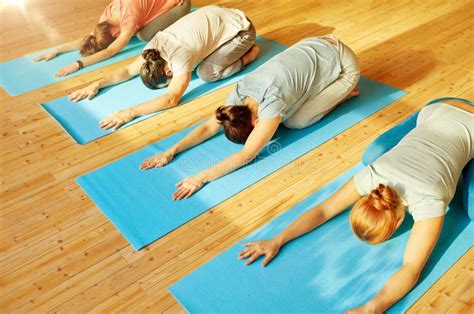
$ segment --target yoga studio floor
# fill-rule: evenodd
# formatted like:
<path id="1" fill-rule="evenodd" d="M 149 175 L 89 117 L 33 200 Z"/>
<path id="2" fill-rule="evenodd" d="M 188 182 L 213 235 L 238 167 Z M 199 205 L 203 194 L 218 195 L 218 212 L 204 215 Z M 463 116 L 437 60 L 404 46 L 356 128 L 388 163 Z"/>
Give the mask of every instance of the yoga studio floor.
<path id="1" fill-rule="evenodd" d="M 221 104 L 232 87 L 227 87 L 86 145 L 76 145 L 37 103 L 55 99 L 111 71 L 127 61 L 15 97 L 0 91 L 1 107 L 1 228 L 0 247 L 1 291 L 0 312 L 71 312 L 147 311 L 172 313 L 185 311 L 167 291 L 168 287 L 259 227 L 280 214 L 358 162 L 365 147 L 381 133 L 403 120 L 433 98 L 447 95 L 474 99 L 474 4 L 471 0 L 385 1 L 315 1 L 305 0 L 283 1 L 215 1 L 193 0 L 195 6 L 215 4 L 242 9 L 254 22 L 258 33 L 286 45 L 290 45 L 305 37 L 334 33 L 358 54 L 364 76 L 409 92 L 409 94 L 276 172 L 172 232 L 140 251 L 135 251 L 75 182 L 75 178 L 187 127 L 207 117 Z M 24 0 L 24 9 L 10 4 L 1 9 L 1 62 L 78 38 L 90 32 L 108 0 Z M 474 251 L 472 248 L 414 304 L 408 312 L 466 312 L 473 304 Z M 303 164 L 317 164 L 315 172 L 307 173 Z"/>

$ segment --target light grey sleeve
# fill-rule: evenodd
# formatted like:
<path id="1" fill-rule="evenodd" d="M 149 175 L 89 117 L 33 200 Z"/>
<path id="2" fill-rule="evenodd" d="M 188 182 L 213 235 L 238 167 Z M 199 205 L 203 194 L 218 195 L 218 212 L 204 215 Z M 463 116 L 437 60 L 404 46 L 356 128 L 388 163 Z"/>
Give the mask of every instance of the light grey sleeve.
<path id="1" fill-rule="evenodd" d="M 232 89 L 232 91 L 227 98 L 226 103 L 227 105 L 234 106 L 241 106 L 245 104 L 245 97 L 241 95 L 240 94 L 238 90 L 239 88 L 238 83 L 236 87 L 233 91 Z"/>
<path id="2" fill-rule="evenodd" d="M 193 65 L 193 60 L 190 54 L 182 49 L 181 49 L 176 53 L 175 53 L 169 63 L 174 75 L 180 75 L 189 73 L 193 71 L 194 63 Z"/>
<path id="3" fill-rule="evenodd" d="M 144 51 L 148 49 L 157 49 L 157 45 L 158 37 L 160 36 L 155 35 L 145 46 L 143 50 Z"/>
<path id="4" fill-rule="evenodd" d="M 283 117 L 286 111 L 287 105 L 283 100 L 278 97 L 272 95 L 265 98 L 259 106 L 258 111 L 258 119 L 272 119 L 278 117 Z"/>
<path id="5" fill-rule="evenodd" d="M 444 216 L 446 212 L 446 205 L 443 201 L 439 200 L 432 199 L 428 199 L 422 201 L 414 206 L 409 206 L 409 211 L 413 218 L 415 222 L 437 217 Z"/>
<path id="6" fill-rule="evenodd" d="M 364 196 L 369 195 L 373 188 L 374 188 L 373 183 L 370 165 L 362 169 L 354 176 L 354 180 L 356 189 L 360 195 Z"/>

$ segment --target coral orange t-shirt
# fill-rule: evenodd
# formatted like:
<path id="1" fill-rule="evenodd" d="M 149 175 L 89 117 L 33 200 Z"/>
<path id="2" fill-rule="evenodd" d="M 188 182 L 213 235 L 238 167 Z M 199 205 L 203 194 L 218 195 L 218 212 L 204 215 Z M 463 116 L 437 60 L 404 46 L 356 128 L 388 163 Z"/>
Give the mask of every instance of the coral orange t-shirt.
<path id="1" fill-rule="evenodd" d="M 166 12 L 181 2 L 181 0 L 113 0 L 105 9 L 100 19 L 100 22 L 107 21 L 113 25 L 111 29 L 113 37 L 118 37 L 121 29 L 132 29 L 135 33 L 158 16 Z"/>

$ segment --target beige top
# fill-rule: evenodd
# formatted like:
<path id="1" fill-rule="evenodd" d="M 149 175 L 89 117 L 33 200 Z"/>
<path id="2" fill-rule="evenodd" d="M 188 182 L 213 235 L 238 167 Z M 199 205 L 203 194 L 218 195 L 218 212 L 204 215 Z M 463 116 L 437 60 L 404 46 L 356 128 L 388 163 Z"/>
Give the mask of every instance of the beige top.
<path id="1" fill-rule="evenodd" d="M 162 58 L 167 62 L 174 74 L 182 74 L 191 72 L 196 65 L 222 45 L 237 35 L 240 31 L 244 31 L 250 29 L 250 23 L 242 11 L 235 9 L 229 9 L 216 6 L 206 6 L 191 13 L 180 19 L 163 31 L 158 32 L 146 46 L 145 49 L 158 49 Z"/>
<path id="2" fill-rule="evenodd" d="M 419 221 L 444 215 L 447 207 L 453 197 L 463 168 L 474 156 L 474 114 L 458 108 L 442 103 L 437 103 L 427 106 L 421 110 L 417 119 L 417 126 L 412 130 L 394 147 L 371 164 L 357 173 L 354 179 L 357 190 L 362 195 L 367 195 L 381 183 L 396 189 L 405 205 L 415 221 Z"/>

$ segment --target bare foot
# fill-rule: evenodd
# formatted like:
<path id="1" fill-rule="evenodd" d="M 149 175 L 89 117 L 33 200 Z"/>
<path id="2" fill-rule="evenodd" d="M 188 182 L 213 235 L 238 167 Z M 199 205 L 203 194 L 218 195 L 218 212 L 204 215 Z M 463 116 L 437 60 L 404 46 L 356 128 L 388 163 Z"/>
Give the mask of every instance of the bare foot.
<path id="1" fill-rule="evenodd" d="M 260 50 L 260 47 L 256 44 L 252 46 L 250 50 L 245 53 L 242 58 L 242 59 L 244 66 L 254 61 L 256 58 Z"/>
<path id="2" fill-rule="evenodd" d="M 356 96 L 360 95 L 360 90 L 359 90 L 356 88 L 355 88 L 342 100 L 345 101 Z"/>

